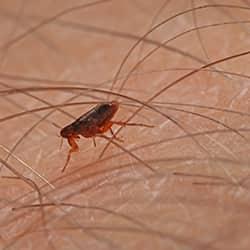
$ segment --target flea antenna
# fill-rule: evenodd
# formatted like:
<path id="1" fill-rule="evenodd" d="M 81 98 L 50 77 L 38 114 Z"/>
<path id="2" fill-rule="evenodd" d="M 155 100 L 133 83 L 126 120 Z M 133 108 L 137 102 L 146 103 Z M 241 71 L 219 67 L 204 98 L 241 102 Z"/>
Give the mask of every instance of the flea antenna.
<path id="1" fill-rule="evenodd" d="M 59 149 L 60 151 L 62 149 L 63 141 L 63 137 L 61 137 L 61 139 Z"/>

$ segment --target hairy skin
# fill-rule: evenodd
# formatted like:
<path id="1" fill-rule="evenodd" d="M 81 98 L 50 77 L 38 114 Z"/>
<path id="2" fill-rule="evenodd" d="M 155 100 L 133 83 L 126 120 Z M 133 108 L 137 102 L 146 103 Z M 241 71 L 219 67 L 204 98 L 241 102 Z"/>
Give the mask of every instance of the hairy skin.
<path id="1" fill-rule="evenodd" d="M 30 1 L 17 0 L 0 2 L 1 51 L 0 62 L 0 161 L 1 165 L 0 218 L 0 249 L 165 249 L 250 249 L 249 209 L 250 205 L 249 188 L 250 113 L 249 104 L 250 93 L 249 88 L 249 23 L 250 3 L 246 1 L 173 1 L 169 0 L 103 1 Z M 93 146 L 92 139 L 81 138 L 77 142 L 80 151 L 73 154 L 64 174 L 60 172 L 65 163 L 69 147 L 66 141 L 60 149 L 60 129 L 101 101 L 117 100 L 121 103 L 114 120 L 153 125 L 155 127 L 124 127 L 118 132 L 119 126 L 112 126 L 120 141 L 110 140 L 111 134 L 107 133 L 96 140 L 97 146 Z"/>

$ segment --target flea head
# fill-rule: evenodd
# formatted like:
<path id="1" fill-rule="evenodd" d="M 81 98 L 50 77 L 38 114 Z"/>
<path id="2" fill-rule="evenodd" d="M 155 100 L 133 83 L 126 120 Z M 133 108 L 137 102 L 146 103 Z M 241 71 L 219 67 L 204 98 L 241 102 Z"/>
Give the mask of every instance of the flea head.
<path id="1" fill-rule="evenodd" d="M 73 131 L 74 133 L 72 126 L 70 125 L 65 127 L 60 131 L 60 135 L 65 138 L 67 138 L 73 135 Z"/>

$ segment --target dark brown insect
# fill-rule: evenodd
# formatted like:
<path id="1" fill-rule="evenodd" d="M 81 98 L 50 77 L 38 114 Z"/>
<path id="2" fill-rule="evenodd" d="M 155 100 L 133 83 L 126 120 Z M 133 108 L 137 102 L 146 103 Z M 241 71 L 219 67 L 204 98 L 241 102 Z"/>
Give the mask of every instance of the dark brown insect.
<path id="1" fill-rule="evenodd" d="M 80 135 L 87 138 L 92 137 L 95 146 L 96 146 L 95 137 L 106 132 L 106 131 L 110 130 L 110 131 L 114 138 L 121 141 L 120 139 L 115 136 L 112 130 L 112 125 L 116 124 L 117 125 L 124 126 L 128 125 L 133 126 L 140 126 L 153 127 L 148 125 L 135 123 L 129 123 L 118 121 L 111 121 L 111 120 L 117 111 L 119 107 L 119 102 L 115 101 L 108 102 L 99 104 L 86 113 L 81 116 L 71 124 L 65 127 L 61 130 L 60 134 L 63 138 L 67 138 L 68 142 L 71 147 L 68 153 L 67 159 L 62 171 L 63 172 L 68 164 L 72 153 L 80 150 L 75 140 L 80 138 Z"/>

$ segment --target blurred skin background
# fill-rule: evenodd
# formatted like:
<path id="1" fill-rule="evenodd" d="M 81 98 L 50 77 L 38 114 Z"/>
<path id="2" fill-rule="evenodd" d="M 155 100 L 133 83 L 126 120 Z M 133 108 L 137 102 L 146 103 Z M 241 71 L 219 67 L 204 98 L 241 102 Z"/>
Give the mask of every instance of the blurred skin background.
<path id="1" fill-rule="evenodd" d="M 34 1 L 14 0 L 0 2 L 1 33 L 0 76 L 1 91 L 0 104 L 0 155 L 1 159 L 0 220 L 0 249 L 249 249 L 249 239 L 250 225 L 248 221 L 250 205 L 249 188 L 249 56 L 250 44 L 249 33 L 250 1 L 149 0 L 84 1 Z M 65 139 L 61 148 L 60 129 L 90 109 L 98 102 L 116 99 L 115 95 L 80 88 L 91 88 L 119 93 L 126 97 L 117 99 L 122 102 L 114 120 L 123 121 L 129 118 L 141 104 L 157 93 L 160 94 L 149 103 L 155 110 L 145 107 L 130 121 L 152 125 L 154 128 L 126 126 L 117 136 L 124 142 L 115 141 L 121 146 L 111 144 L 100 160 L 99 157 L 107 142 L 104 138 L 95 138 L 98 146 L 94 147 L 92 139 L 81 138 L 78 142 L 81 151 L 74 153 L 65 173 L 61 173 L 69 148 Z M 171 88 L 158 92 L 203 64 L 208 66 L 196 73 L 184 78 Z M 129 55 L 117 76 L 119 67 L 133 45 L 148 32 L 148 34 Z M 19 88 L 32 88 L 32 91 L 15 92 L 6 91 Z M 224 58 L 228 59 L 210 67 L 208 64 Z M 154 48 L 158 48 L 143 61 L 144 57 Z M 32 204 L 36 206 L 11 210 Z M 147 165 L 158 171 L 153 174 Z M 67 107 L 61 104 L 76 103 Z M 114 132 L 120 127 L 113 125 Z M 41 107 L 49 107 L 38 112 Z"/>

